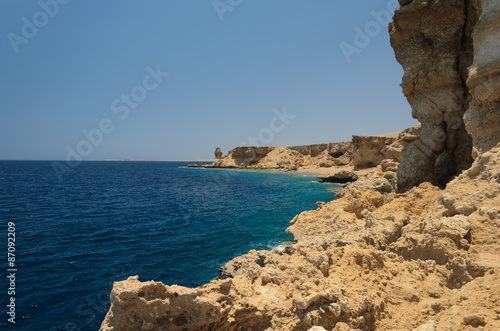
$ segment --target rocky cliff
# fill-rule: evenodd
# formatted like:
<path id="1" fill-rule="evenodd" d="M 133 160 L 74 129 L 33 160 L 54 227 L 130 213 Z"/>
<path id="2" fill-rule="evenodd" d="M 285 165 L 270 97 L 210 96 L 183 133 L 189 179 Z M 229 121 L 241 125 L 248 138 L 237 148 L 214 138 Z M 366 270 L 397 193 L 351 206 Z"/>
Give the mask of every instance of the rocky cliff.
<path id="1" fill-rule="evenodd" d="M 329 167 L 350 164 L 352 156 L 353 146 L 351 142 L 341 142 L 337 143 L 320 144 L 284 147 L 262 146 L 241 146 L 229 151 L 226 156 L 219 154 L 220 148 L 215 149 L 216 159 L 211 167 L 220 168 L 236 168 L 259 169 L 279 169 L 296 170 L 300 167 Z"/>
<path id="2" fill-rule="evenodd" d="M 374 167 L 384 162 L 392 162 L 395 167 L 399 164 L 401 151 L 405 145 L 420 138 L 420 124 L 401 132 L 376 136 L 354 135 L 351 141 L 323 144 L 319 144 L 285 147 L 261 146 L 241 146 L 229 151 L 225 157 L 219 148 L 216 148 L 215 153 L 216 158 L 213 164 L 208 167 L 221 168 L 266 169 L 275 169 L 296 170 L 300 168 L 329 168 L 350 165 L 357 169 L 362 169 Z"/>
<path id="3" fill-rule="evenodd" d="M 472 66 L 469 69 L 469 74 L 467 80 L 467 85 L 470 91 L 472 99 L 465 114 L 465 118 L 466 128 L 472 137 L 476 154 L 484 151 L 488 151 L 500 141 L 500 27 L 500 3 L 496 0 L 474 0 L 473 3 L 478 13 L 479 17 L 478 21 L 473 31 L 473 43 L 474 53 Z"/>
<path id="4" fill-rule="evenodd" d="M 355 169 L 361 169 L 374 167 L 380 164 L 391 162 L 396 168 L 400 161 L 400 155 L 403 148 L 413 141 L 420 139 L 421 126 L 417 125 L 401 132 L 388 135 L 369 136 L 353 135 L 352 142 L 353 146 L 352 163 Z"/>
<path id="5" fill-rule="evenodd" d="M 219 270 L 218 278 L 203 286 L 193 289 L 156 282 L 141 282 L 135 277 L 115 283 L 111 295 L 111 307 L 100 330 L 433 330 L 500 330 L 500 61 L 500 2 L 496 0 L 400 0 L 401 8 L 397 10 L 390 28 L 391 40 L 398 60 L 404 68 L 403 91 L 411 105 L 413 115 L 423 124 L 419 135 L 408 132 L 391 144 L 386 139 L 371 138 L 353 143 L 350 162 L 357 162 L 360 168 L 380 163 L 336 195 L 336 200 L 328 203 L 318 202 L 318 209 L 301 213 L 292 220 L 287 230 L 296 240 L 284 250 L 252 251 L 229 262 Z M 216 162 L 231 162 L 236 166 L 253 166 L 265 163 L 269 154 L 300 154 L 311 158 L 314 153 L 306 148 L 286 151 L 274 147 L 258 149 L 239 148 L 232 156 L 221 157 Z M 316 155 L 331 156 L 326 146 Z"/>
<path id="6" fill-rule="evenodd" d="M 401 7 L 395 12 L 394 21 L 390 25 L 391 42 L 397 58 L 405 70 L 402 84 L 403 92 L 412 107 L 412 115 L 422 123 L 421 138 L 404 149 L 398 177 L 399 190 L 404 191 L 426 180 L 443 187 L 455 176 L 471 166 L 474 146 L 476 155 L 492 148 L 500 139 L 499 123 L 500 77 L 500 47 L 498 43 L 500 32 L 499 2 L 495 0 L 452 0 L 446 1 L 400 0 Z"/>

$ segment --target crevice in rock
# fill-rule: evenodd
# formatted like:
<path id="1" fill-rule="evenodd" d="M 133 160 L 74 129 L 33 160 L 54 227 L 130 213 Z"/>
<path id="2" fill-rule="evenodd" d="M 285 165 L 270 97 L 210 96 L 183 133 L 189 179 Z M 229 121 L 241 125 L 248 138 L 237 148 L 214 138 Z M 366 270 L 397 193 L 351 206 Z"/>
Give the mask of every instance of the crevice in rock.
<path id="1" fill-rule="evenodd" d="M 474 49 L 472 37 L 473 30 L 478 20 L 478 14 L 473 4 L 472 0 L 464 0 L 465 6 L 465 13 L 464 24 L 462 29 L 461 48 L 457 55 L 456 62 L 457 69 L 463 91 L 462 118 L 462 125 L 457 134 L 459 137 L 463 135 L 463 138 L 455 148 L 453 155 L 456 160 L 457 174 L 466 169 L 470 168 L 473 162 L 472 151 L 473 147 L 472 138 L 465 128 L 465 123 L 463 116 L 469 107 L 472 100 L 471 92 L 467 84 L 467 80 L 469 75 L 469 67 L 473 64 L 474 56 Z"/>
<path id="2" fill-rule="evenodd" d="M 334 158 L 338 158 L 344 155 L 344 153 L 342 152 L 333 152 L 335 153 L 330 153 L 329 155 Z"/>
<path id="3" fill-rule="evenodd" d="M 264 255 L 259 255 L 258 259 L 255 260 L 255 263 L 261 267 L 265 267 L 265 262 L 266 256 Z"/>
<path id="4" fill-rule="evenodd" d="M 470 244 L 468 245 L 472 244 L 472 237 L 470 229 L 464 237 L 465 240 L 468 240 L 466 241 Z"/>

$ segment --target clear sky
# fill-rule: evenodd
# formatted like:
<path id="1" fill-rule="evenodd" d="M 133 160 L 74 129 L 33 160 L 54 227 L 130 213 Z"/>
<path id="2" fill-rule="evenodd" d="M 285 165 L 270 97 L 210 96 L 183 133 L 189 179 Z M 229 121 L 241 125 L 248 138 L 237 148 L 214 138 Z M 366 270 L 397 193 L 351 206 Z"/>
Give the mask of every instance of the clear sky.
<path id="1" fill-rule="evenodd" d="M 2 0 L 0 4 L 0 159 L 64 160 L 69 153 L 76 153 L 84 160 L 126 159 L 196 160 L 213 158 L 214 147 L 221 147 L 224 152 L 241 144 L 296 145 L 350 140 L 352 134 L 378 134 L 401 130 L 416 123 L 399 86 L 403 73 L 390 46 L 385 13 L 394 9 L 396 0 L 317 1 L 294 0 L 206 0 L 202 1 L 162 0 L 137 1 L 127 0 Z"/>

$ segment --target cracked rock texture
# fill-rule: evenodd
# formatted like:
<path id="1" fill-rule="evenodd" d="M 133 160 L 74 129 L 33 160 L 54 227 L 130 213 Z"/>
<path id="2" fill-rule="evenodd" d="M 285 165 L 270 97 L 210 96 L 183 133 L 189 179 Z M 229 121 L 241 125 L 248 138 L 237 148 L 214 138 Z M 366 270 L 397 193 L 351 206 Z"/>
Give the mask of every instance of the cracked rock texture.
<path id="1" fill-rule="evenodd" d="M 465 115 L 465 121 L 467 129 L 472 136 L 475 150 L 475 154 L 489 150 L 497 144 L 500 140 L 500 35 L 500 2 L 497 0 L 474 0 L 474 7 L 479 11 L 479 19 L 473 32 L 474 60 L 470 69 L 467 84 L 473 99 Z"/>
<path id="2" fill-rule="evenodd" d="M 472 158 L 494 147 L 500 140 L 500 42 L 500 2 L 496 0 L 452 0 L 446 1 L 400 0 L 401 7 L 395 12 L 394 21 L 390 25 L 391 44 L 394 49 L 396 57 L 404 69 L 402 89 L 412 108 L 412 116 L 422 123 L 421 137 L 407 146 L 402 153 L 400 167 L 398 173 L 398 189 L 404 191 L 425 181 L 444 187 L 452 178 L 471 166 Z"/>
<path id="3" fill-rule="evenodd" d="M 444 186 L 451 178 L 470 166 L 472 162 L 472 140 L 465 128 L 463 117 L 472 99 L 466 83 L 468 76 L 468 67 L 473 63 L 473 45 L 471 35 L 477 19 L 477 14 L 471 2 L 464 0 L 433 1 L 414 0 L 406 2 L 395 12 L 394 19 L 390 26 L 391 43 L 397 58 L 404 70 L 402 86 L 404 94 L 412 107 L 412 116 L 422 123 L 421 138 L 413 142 L 403 150 L 402 160 L 398 174 L 399 189 L 403 191 L 425 181 Z"/>

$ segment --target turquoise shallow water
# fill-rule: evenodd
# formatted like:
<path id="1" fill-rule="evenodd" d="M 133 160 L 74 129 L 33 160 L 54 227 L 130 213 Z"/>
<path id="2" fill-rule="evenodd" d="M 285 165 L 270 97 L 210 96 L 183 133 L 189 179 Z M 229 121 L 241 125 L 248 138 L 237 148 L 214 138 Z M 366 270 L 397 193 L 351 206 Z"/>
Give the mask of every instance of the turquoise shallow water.
<path id="1" fill-rule="evenodd" d="M 20 330 L 97 330 L 109 307 L 109 296 L 113 281 L 126 279 L 130 275 L 139 275 L 141 281 L 152 280 L 187 286 L 198 286 L 216 277 L 218 268 L 232 258 L 253 249 L 269 249 L 294 238 L 284 232 L 293 217 L 302 211 L 316 208 L 316 201 L 329 201 L 334 199 L 331 186 L 316 183 L 312 175 L 290 173 L 282 174 L 242 171 L 229 171 L 183 168 L 187 163 L 169 162 L 83 162 L 60 180 L 55 174 L 51 162 L 25 161 L 1 161 L 0 166 L 0 209 L 3 242 L 7 242 L 7 223 L 14 222 L 16 227 L 16 326 L 9 324 L 4 311 L 0 326 Z M 1 306 L 6 307 L 8 282 L 1 283 Z M 4 256 L 2 267 L 4 280 L 8 262 Z"/>

